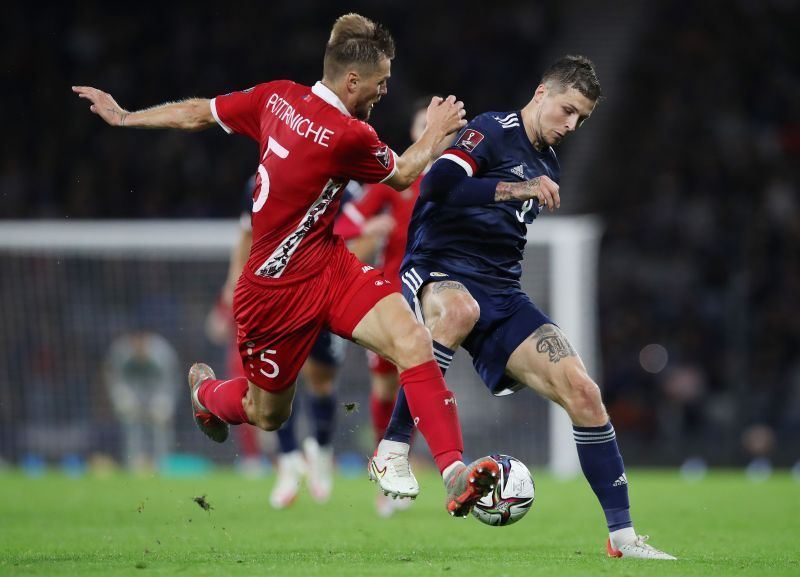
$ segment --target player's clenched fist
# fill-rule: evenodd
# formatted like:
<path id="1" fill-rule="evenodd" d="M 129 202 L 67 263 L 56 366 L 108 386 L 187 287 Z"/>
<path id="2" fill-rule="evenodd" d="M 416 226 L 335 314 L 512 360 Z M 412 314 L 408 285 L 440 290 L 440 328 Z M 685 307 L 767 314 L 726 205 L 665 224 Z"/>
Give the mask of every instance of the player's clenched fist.
<path id="1" fill-rule="evenodd" d="M 440 129 L 446 134 L 450 134 L 459 130 L 467 124 L 465 118 L 466 113 L 463 102 L 451 95 L 444 99 L 440 97 L 433 97 L 427 111 L 427 125 L 435 129 Z"/>

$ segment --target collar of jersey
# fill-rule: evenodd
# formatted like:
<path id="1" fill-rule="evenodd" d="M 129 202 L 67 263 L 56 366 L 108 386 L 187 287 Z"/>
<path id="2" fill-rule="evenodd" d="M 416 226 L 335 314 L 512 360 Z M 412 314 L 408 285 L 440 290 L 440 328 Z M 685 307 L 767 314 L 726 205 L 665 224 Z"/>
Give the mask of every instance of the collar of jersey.
<path id="1" fill-rule="evenodd" d="M 352 116 L 337 95 L 320 81 L 317 81 L 312 88 L 312 92 L 329 104 L 335 107 L 348 117 Z"/>

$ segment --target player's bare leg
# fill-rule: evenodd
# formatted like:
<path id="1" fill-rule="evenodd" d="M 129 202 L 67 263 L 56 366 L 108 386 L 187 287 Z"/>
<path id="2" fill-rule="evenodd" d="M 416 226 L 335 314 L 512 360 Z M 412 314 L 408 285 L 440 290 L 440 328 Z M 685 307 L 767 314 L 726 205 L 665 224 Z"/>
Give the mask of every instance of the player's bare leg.
<path id="1" fill-rule="evenodd" d="M 382 299 L 365 315 L 353 332 L 353 340 L 388 359 L 398 366 L 401 383 L 405 390 L 411 412 L 420 431 L 427 441 L 439 469 L 445 479 L 450 474 L 465 467 L 461 459 L 463 449 L 455 399 L 451 392 L 447 389 L 433 355 L 433 347 L 429 331 L 418 322 L 400 294 L 394 293 Z M 381 464 L 376 462 L 377 454 L 370 463 L 371 476 L 378 477 L 382 488 L 396 496 L 415 497 L 418 492 L 418 485 L 412 475 L 388 475 L 392 461 L 385 458 Z M 459 503 L 457 512 L 468 512 L 472 505 L 489 490 L 489 483 L 479 483 L 467 502 Z M 471 477 L 499 472 L 495 463 L 493 468 L 490 464 Z M 402 460 L 407 464 L 407 450 Z"/>
<path id="2" fill-rule="evenodd" d="M 646 538 L 635 533 L 631 520 L 626 477 L 614 430 L 610 422 L 597 385 L 589 376 L 582 361 L 562 331 L 554 325 L 546 324 L 540 327 L 513 352 L 507 365 L 507 372 L 516 380 L 563 407 L 572 420 L 574 435 L 583 472 L 596 495 L 605 513 L 609 530 L 607 549 L 609 556 L 672 560 L 676 558 L 645 544 Z"/>
<path id="3" fill-rule="evenodd" d="M 420 297 L 425 325 L 430 329 L 433 340 L 453 350 L 457 349 L 472 330 L 480 316 L 480 306 L 462 283 L 455 281 L 441 281 L 425 285 L 421 290 Z"/>
<path id="4" fill-rule="evenodd" d="M 241 402 L 250 424 L 267 431 L 275 431 L 285 422 L 289 419 L 292 409 L 292 403 L 296 389 L 296 383 L 277 393 L 273 393 L 260 388 L 251 382 L 248 382 L 248 390 Z"/>

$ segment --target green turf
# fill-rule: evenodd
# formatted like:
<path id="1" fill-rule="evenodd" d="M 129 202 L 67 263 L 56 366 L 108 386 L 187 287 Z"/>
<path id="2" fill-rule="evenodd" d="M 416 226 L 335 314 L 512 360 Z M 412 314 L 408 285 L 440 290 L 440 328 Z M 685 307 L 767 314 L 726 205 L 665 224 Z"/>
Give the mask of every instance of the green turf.
<path id="1" fill-rule="evenodd" d="M 800 484 L 783 473 L 762 484 L 749 483 L 740 472 L 715 473 L 698 483 L 684 483 L 675 472 L 630 471 L 636 528 L 653 536 L 651 542 L 682 558 L 676 563 L 607 559 L 604 554 L 605 531 L 602 515 L 585 481 L 559 483 L 543 475 L 537 475 L 537 499 L 530 514 L 517 525 L 499 528 L 484 526 L 474 519 L 452 519 L 443 511 L 443 489 L 434 474 L 421 475 L 422 495 L 411 509 L 385 521 L 373 513 L 374 489 L 364 478 L 337 478 L 334 499 L 326 506 L 316 506 L 305 493 L 289 511 L 269 510 L 266 497 L 273 479 L 247 480 L 228 472 L 190 479 L 136 478 L 120 474 L 105 478 L 73 479 L 53 474 L 33 480 L 13 472 L 0 475 L 0 575 L 82 576 L 87 575 L 287 576 L 292 575 L 405 577 L 434 575 L 531 576 L 625 575 L 713 575 L 800 575 Z M 203 495 L 214 508 L 206 513 L 191 498 Z"/>

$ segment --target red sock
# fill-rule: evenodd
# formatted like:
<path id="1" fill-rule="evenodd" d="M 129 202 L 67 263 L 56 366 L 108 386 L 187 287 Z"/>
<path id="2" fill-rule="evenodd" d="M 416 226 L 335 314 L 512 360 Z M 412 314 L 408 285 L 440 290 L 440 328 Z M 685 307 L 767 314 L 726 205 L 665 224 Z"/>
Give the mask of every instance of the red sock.
<path id="1" fill-rule="evenodd" d="M 201 404 L 213 414 L 223 421 L 230 424 L 240 424 L 249 422 L 241 401 L 248 391 L 249 386 L 246 378 L 241 377 L 229 380 L 205 380 L 198 389 L 198 398 Z"/>
<path id="2" fill-rule="evenodd" d="M 374 433 L 375 433 L 376 443 L 380 443 L 386 430 L 390 421 L 394 405 L 394 400 L 384 400 L 377 397 L 374 392 L 370 394 L 370 411 Z"/>
<path id="3" fill-rule="evenodd" d="M 410 412 L 414 419 L 415 424 L 427 442 L 438 468 L 441 472 L 454 462 L 462 459 L 463 443 L 454 394 L 447 388 L 438 365 L 434 359 L 400 373 L 400 382 L 404 389 Z"/>

